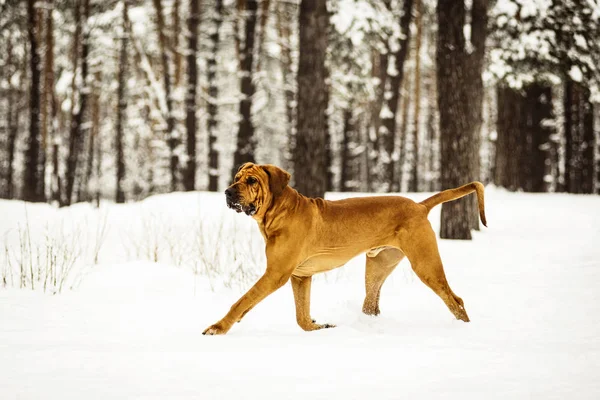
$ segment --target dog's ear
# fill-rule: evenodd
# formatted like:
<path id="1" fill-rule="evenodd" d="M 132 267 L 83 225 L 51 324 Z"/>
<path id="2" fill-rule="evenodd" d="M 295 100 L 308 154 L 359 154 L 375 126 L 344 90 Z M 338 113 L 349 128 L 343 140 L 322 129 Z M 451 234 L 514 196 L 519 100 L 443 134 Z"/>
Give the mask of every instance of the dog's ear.
<path id="1" fill-rule="evenodd" d="M 270 190 L 273 196 L 277 196 L 282 193 L 285 188 L 288 184 L 291 176 L 288 172 L 274 165 L 268 164 L 262 166 L 266 173 L 269 177 L 269 184 Z"/>
<path id="2" fill-rule="evenodd" d="M 240 172 L 242 170 L 252 166 L 253 165 L 255 165 L 251 162 L 247 162 L 243 164 L 238 168 L 237 172 Z"/>

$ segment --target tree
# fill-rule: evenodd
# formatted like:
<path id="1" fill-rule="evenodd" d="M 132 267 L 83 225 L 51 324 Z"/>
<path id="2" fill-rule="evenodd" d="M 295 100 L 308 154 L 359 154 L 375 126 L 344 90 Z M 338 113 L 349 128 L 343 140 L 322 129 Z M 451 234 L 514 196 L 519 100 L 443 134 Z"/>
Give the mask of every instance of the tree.
<path id="1" fill-rule="evenodd" d="M 217 118 L 218 112 L 217 64 L 218 54 L 220 47 L 220 30 L 223 19 L 223 0 L 215 0 L 215 5 L 211 11 L 211 21 L 212 29 L 209 36 L 210 46 L 210 52 L 208 56 L 207 63 L 208 96 L 207 107 L 208 115 L 207 122 L 208 144 L 208 191 L 218 191 L 219 167 L 219 153 L 216 147 L 218 122 Z"/>
<path id="2" fill-rule="evenodd" d="M 295 77 L 293 72 L 292 39 L 292 34 L 294 17 L 297 11 L 297 5 L 291 2 L 277 2 L 277 20 L 278 42 L 281 49 L 281 74 L 283 83 L 286 123 L 286 129 L 287 145 L 284 151 L 285 157 L 285 161 L 290 164 L 286 169 L 292 170 L 293 166 L 292 157 L 291 153 L 293 150 L 295 142 L 296 117 L 295 100 Z"/>
<path id="3" fill-rule="evenodd" d="M 254 125 L 252 119 L 252 102 L 255 91 L 255 86 L 253 80 L 254 64 L 255 36 L 257 17 L 257 0 L 246 0 L 244 16 L 245 28 L 244 45 L 240 52 L 240 86 L 241 95 L 239 105 L 239 110 L 240 118 L 237 135 L 237 139 L 232 171 L 232 176 L 235 174 L 239 166 L 246 162 L 255 162 L 255 156 L 256 140 L 254 136 Z"/>
<path id="4" fill-rule="evenodd" d="M 40 180 L 44 178 L 41 173 L 40 162 L 40 117 L 41 79 L 40 56 L 38 53 L 39 43 L 38 26 L 37 19 L 38 15 L 35 4 L 36 0 L 28 0 L 27 4 L 28 26 L 28 34 L 30 49 L 30 68 L 31 80 L 29 98 L 29 105 L 30 121 L 28 143 L 24 166 L 25 170 L 23 190 L 23 199 L 26 201 L 41 202 L 46 200 L 44 194 L 41 190 Z"/>
<path id="5" fill-rule="evenodd" d="M 396 125 L 397 113 L 400 95 L 400 89 L 402 85 L 404 73 L 404 64 L 407 56 L 410 37 L 410 23 L 413 4 L 413 0 L 404 0 L 402 10 L 398 19 L 399 29 L 401 37 L 392 39 L 398 43 L 387 45 L 391 56 L 386 62 L 393 64 L 392 74 L 388 72 L 389 76 L 385 79 L 386 85 L 384 97 L 384 110 L 382 118 L 382 141 L 383 151 L 382 162 L 384 170 L 384 181 L 387 185 L 387 192 L 395 192 L 399 190 L 398 184 L 398 180 L 395 175 L 395 171 L 396 165 L 395 161 L 396 143 Z"/>
<path id="6" fill-rule="evenodd" d="M 566 145 L 564 149 L 564 179 L 559 174 L 558 157 L 560 142 L 555 135 L 542 144 L 546 157 L 538 161 L 544 165 L 536 166 L 535 170 L 542 170 L 549 163 L 547 177 L 552 177 L 547 186 L 552 189 L 580 193 L 593 191 L 593 153 L 594 141 L 592 127 L 592 105 L 589 99 L 590 88 L 597 88 L 600 81 L 600 43 L 597 39 L 600 35 L 600 21 L 596 18 L 594 4 L 583 0 L 539 2 L 532 3 L 521 0 L 503 0 L 494 8 L 492 24 L 492 41 L 494 45 L 490 56 L 494 62 L 493 71 L 504 90 L 508 87 L 518 92 L 528 92 L 538 86 L 555 86 L 559 81 L 562 86 L 562 93 L 553 93 L 549 97 L 562 100 L 563 118 L 562 131 Z M 519 104 L 525 109 L 518 111 L 525 116 L 533 106 L 520 100 Z M 540 123 L 546 126 L 550 124 L 558 125 L 552 116 Z M 536 103 L 538 97 L 527 94 L 524 98 Z M 499 131 L 498 144 L 503 147 L 504 143 Z M 522 130 L 517 134 L 527 136 L 527 130 Z M 521 144 L 522 138 L 512 139 Z M 501 178 L 504 171 L 496 171 Z M 554 114 L 551 110 L 546 112 L 550 115 Z"/>
<path id="7" fill-rule="evenodd" d="M 326 55 L 329 18 L 327 13 L 326 0 L 301 0 L 299 16 L 299 61 L 297 77 L 298 92 L 297 97 L 297 122 L 296 141 L 294 151 L 294 167 L 296 188 L 303 194 L 310 197 L 324 197 L 327 183 L 326 142 L 326 128 L 325 115 L 327 106 L 326 95 L 326 78 L 327 74 L 325 62 Z"/>
<path id="8" fill-rule="evenodd" d="M 438 0 L 437 6 L 438 26 L 443 27 L 444 33 L 438 36 L 436 60 L 437 65 L 438 107 L 440 112 L 442 189 L 457 187 L 464 183 L 478 178 L 479 129 L 481 125 L 481 111 L 483 95 L 482 72 L 485 47 L 487 16 L 487 0 L 473 0 L 471 10 L 471 43 L 473 51 L 468 48 L 464 33 L 466 14 L 464 1 Z M 473 201 L 466 199 L 443 204 L 441 215 L 441 237 L 453 239 L 472 239 L 470 230 L 473 226 L 473 219 L 477 214 Z"/>
<path id="9" fill-rule="evenodd" d="M 200 16 L 199 0 L 189 0 L 188 34 L 187 74 L 186 105 L 186 119 L 187 141 L 187 166 L 183 183 L 186 191 L 191 191 L 195 189 L 196 173 L 196 137 L 197 131 L 196 104 L 196 100 L 198 73 L 197 64 L 198 28 Z"/>
<path id="10" fill-rule="evenodd" d="M 421 0 L 415 0 L 415 23 L 416 27 L 415 48 L 414 88 L 413 98 L 412 98 L 414 109 L 413 113 L 412 136 L 412 154 L 410 168 L 411 174 L 409 187 L 408 191 L 415 192 L 419 191 L 419 139 L 420 117 L 420 107 L 421 97 L 420 93 L 421 71 L 421 60 L 422 24 Z"/>
<path id="11" fill-rule="evenodd" d="M 179 50 L 179 33 L 181 28 L 180 25 L 180 10 L 181 0 L 173 0 L 172 16 L 173 26 L 172 30 L 171 53 L 173 54 L 174 62 L 174 85 L 179 86 L 181 80 L 182 70 L 182 56 Z M 190 2 L 189 12 L 192 13 L 192 5 Z M 191 14 L 188 18 L 188 30 L 189 28 L 189 20 Z"/>
<path id="12" fill-rule="evenodd" d="M 399 150 L 396 154 L 397 162 L 398 172 L 398 176 L 394 173 L 394 187 L 392 191 L 397 191 L 401 190 L 401 185 L 404 180 L 404 170 L 407 152 L 408 148 L 407 144 L 408 140 L 409 118 L 409 107 L 411 102 L 410 89 L 411 82 L 408 80 L 404 80 L 401 87 L 401 103 L 400 107 L 401 114 L 399 130 L 400 145 Z"/>
<path id="13" fill-rule="evenodd" d="M 55 123 L 58 112 L 55 90 L 55 74 L 54 70 L 55 66 L 54 23 L 53 15 L 55 6 L 53 0 L 48 0 L 48 6 L 46 18 L 45 53 L 44 74 L 45 78 L 44 91 L 42 102 L 44 110 L 42 125 L 45 131 L 42 136 L 43 138 L 43 153 L 45 159 L 46 150 L 50 142 L 52 155 L 52 177 L 50 187 L 50 199 L 60 205 L 61 199 L 61 187 L 59 178 L 58 157 L 58 144 L 56 138 L 58 134 L 55 128 Z M 56 164 L 53 163 L 56 156 Z"/>
<path id="14" fill-rule="evenodd" d="M 594 187 L 594 153 L 595 143 L 593 121 L 593 105 L 590 100 L 590 89 L 568 76 L 565 80 L 564 104 L 566 145 L 565 150 L 565 190 L 570 193 L 593 193 Z"/>
<path id="15" fill-rule="evenodd" d="M 175 129 L 175 117 L 173 113 L 172 83 L 171 79 L 170 54 L 167 38 L 162 4 L 162 0 L 153 0 L 154 7 L 156 15 L 156 20 L 160 51 L 161 55 L 162 71 L 164 90 L 164 95 L 166 107 L 166 125 L 167 144 L 170 154 L 170 187 L 171 191 L 177 190 L 178 182 L 179 157 L 177 153 L 177 148 L 180 144 L 180 140 Z"/>
<path id="16" fill-rule="evenodd" d="M 71 127 L 69 137 L 69 149 L 66 168 L 66 185 L 63 202 L 64 205 L 70 205 L 73 200 L 73 195 L 80 157 L 84 141 L 84 119 L 86 115 L 89 95 L 88 76 L 88 57 L 90 49 L 90 31 L 88 25 L 88 21 L 90 14 L 90 0 L 83 1 L 83 16 L 81 16 L 81 5 L 77 2 L 75 11 L 77 28 L 75 32 L 74 43 L 74 54 L 79 53 L 79 35 L 82 35 L 81 46 L 81 75 L 82 87 L 79 92 L 79 103 L 78 107 L 72 109 L 72 116 Z M 75 54 L 73 64 L 74 70 L 77 70 L 77 62 L 78 58 Z"/>
<path id="17" fill-rule="evenodd" d="M 547 160 L 551 159 L 548 153 L 551 149 L 550 138 L 553 132 L 553 126 L 547 122 L 554 120 L 552 104 L 552 90 L 550 85 L 535 81 L 519 91 L 507 85 L 500 85 L 497 89 L 497 105 L 498 109 L 497 132 L 494 181 L 496 185 L 504 187 L 510 190 L 520 190 L 530 192 L 545 192 L 547 184 L 545 177 L 551 173 Z"/>
<path id="18" fill-rule="evenodd" d="M 102 75 L 100 70 L 96 70 L 94 74 L 94 81 L 91 102 L 91 126 L 88 144 L 88 149 L 87 164 L 85 176 L 85 190 L 87 202 L 96 199 L 97 206 L 99 206 L 100 190 L 101 168 L 96 167 L 96 183 L 95 192 L 91 191 L 90 184 L 94 171 L 94 163 L 101 165 L 101 151 L 98 150 L 102 147 L 100 132 L 100 128 L 101 106 L 100 93 L 102 82 Z"/>
<path id="19" fill-rule="evenodd" d="M 15 165 L 16 144 L 19 130 L 18 127 L 20 106 L 17 100 L 19 96 L 19 90 L 12 85 L 14 75 L 18 73 L 19 68 L 18 63 L 14 54 L 14 34 L 7 35 L 6 46 L 6 53 L 7 57 L 5 66 L 0 75 L 7 74 L 3 77 L 9 83 L 5 93 L 6 104 L 6 115 L 5 117 L 6 135 L 2 135 L 1 142 L 5 151 L 5 156 L 0 163 L 2 172 L 0 178 L 2 181 L 0 197 L 8 199 L 16 198 L 15 181 Z"/>
<path id="20" fill-rule="evenodd" d="M 118 87 L 117 96 L 118 96 L 117 117 L 115 133 L 116 161 L 116 186 L 115 203 L 125 203 L 125 194 L 123 184 L 126 174 L 123 145 L 123 131 L 126 117 L 127 101 L 126 84 L 128 60 L 128 27 L 129 23 L 128 14 L 128 0 L 122 0 L 122 32 L 119 56 Z"/>

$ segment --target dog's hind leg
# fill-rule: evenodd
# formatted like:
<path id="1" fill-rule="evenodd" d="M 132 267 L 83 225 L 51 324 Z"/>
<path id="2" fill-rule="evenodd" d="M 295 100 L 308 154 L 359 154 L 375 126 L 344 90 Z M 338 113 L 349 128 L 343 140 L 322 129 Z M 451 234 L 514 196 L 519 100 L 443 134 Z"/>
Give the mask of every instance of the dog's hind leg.
<path id="1" fill-rule="evenodd" d="M 291 279 L 292 286 L 296 308 L 297 323 L 303 330 L 308 331 L 335 327 L 335 325 L 329 324 L 316 324 L 310 315 L 310 297 L 312 276 L 305 277 L 295 276 L 293 275 Z"/>
<path id="2" fill-rule="evenodd" d="M 464 307 L 464 301 L 452 291 L 448 283 L 445 275 L 436 240 L 435 234 L 429 223 L 422 225 L 416 230 L 411 232 L 410 238 L 402 249 L 405 251 L 410 262 L 413 270 L 419 278 L 441 298 L 455 317 L 461 321 L 469 322 L 469 318 Z"/>
<path id="3" fill-rule="evenodd" d="M 386 279 L 396 267 L 400 261 L 404 258 L 404 253 L 396 248 L 385 248 L 375 255 L 371 256 L 367 253 L 365 277 L 365 284 L 366 294 L 363 306 L 363 312 L 368 315 L 380 315 L 379 303 L 381 288 Z"/>

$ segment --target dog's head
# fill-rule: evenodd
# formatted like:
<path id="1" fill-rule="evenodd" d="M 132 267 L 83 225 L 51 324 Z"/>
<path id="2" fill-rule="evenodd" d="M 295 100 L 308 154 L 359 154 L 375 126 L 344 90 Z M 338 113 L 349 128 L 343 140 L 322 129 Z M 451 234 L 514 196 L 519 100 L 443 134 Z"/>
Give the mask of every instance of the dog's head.
<path id="1" fill-rule="evenodd" d="M 253 216 L 269 207 L 273 202 L 283 191 L 289 182 L 290 174 L 277 166 L 271 165 L 257 165 L 249 162 L 242 165 L 238 170 L 235 176 L 234 181 L 225 192 L 227 206 L 237 212 L 243 212 L 250 216 Z"/>

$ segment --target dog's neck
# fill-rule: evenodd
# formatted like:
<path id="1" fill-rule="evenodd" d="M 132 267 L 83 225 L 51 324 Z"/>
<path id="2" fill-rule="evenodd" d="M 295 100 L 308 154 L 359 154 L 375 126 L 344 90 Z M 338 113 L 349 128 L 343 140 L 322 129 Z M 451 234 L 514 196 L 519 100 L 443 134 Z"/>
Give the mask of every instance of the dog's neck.
<path id="1" fill-rule="evenodd" d="M 266 241 L 277 233 L 285 224 L 287 219 L 294 214 L 297 209 L 307 198 L 294 189 L 287 185 L 280 194 L 272 198 L 269 206 L 262 210 L 252 217 L 257 221 L 261 233 Z"/>

